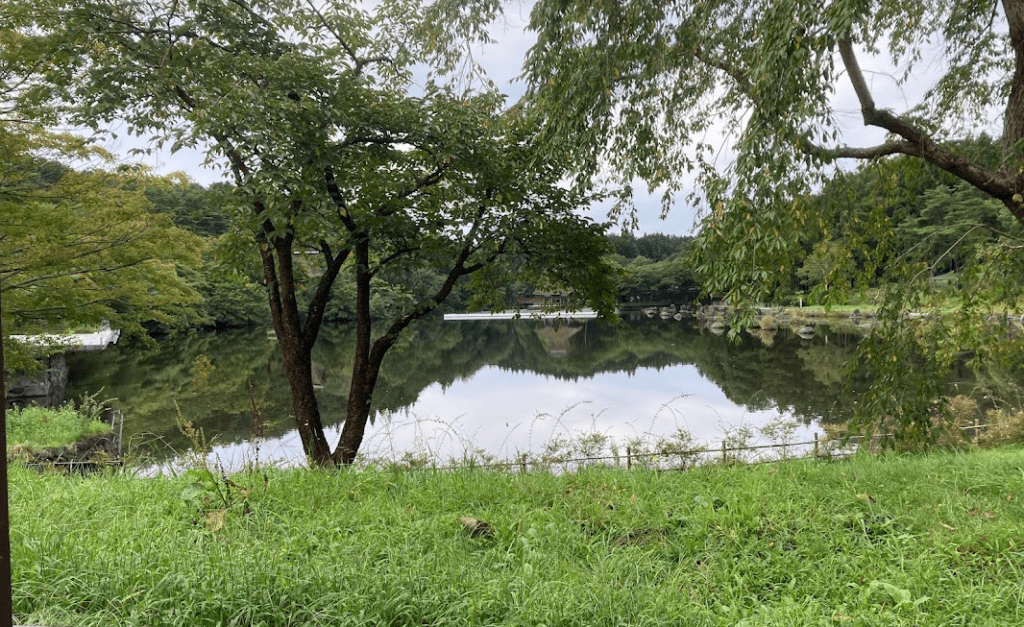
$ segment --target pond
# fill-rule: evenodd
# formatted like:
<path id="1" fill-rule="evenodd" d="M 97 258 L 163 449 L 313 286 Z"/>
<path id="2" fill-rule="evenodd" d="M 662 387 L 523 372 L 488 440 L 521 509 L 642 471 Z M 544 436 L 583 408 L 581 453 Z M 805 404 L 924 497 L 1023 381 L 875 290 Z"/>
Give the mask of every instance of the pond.
<path id="1" fill-rule="evenodd" d="M 773 335 L 742 334 L 734 341 L 691 322 L 637 316 L 613 325 L 599 321 L 421 321 L 385 359 L 374 401 L 376 409 L 360 455 L 376 458 L 429 457 L 440 462 L 477 452 L 504 460 L 581 440 L 620 450 L 639 439 L 648 442 L 686 432 L 696 444 L 714 444 L 745 428 L 758 440 L 758 428 L 783 421 L 796 422 L 795 439 L 806 439 L 824 422 L 841 423 L 848 419 L 857 391 L 844 391 L 840 369 L 856 347 L 858 334 L 819 326 L 811 339 L 784 328 Z M 160 463 L 186 452 L 191 445 L 178 425 L 186 420 L 203 431 L 220 463 L 232 468 L 253 459 L 259 441 L 259 460 L 277 463 L 302 463 L 302 449 L 292 425 L 289 393 L 277 347 L 263 329 L 180 336 L 163 340 L 155 347 L 122 344 L 104 352 L 69 356 L 69 398 L 98 393 L 126 414 L 124 441 L 130 455 L 144 452 Z M 354 333 L 350 327 L 325 328 L 314 354 L 314 381 L 331 445 L 336 444 L 350 381 Z M 262 437 L 255 441 L 253 415 L 261 416 Z"/>

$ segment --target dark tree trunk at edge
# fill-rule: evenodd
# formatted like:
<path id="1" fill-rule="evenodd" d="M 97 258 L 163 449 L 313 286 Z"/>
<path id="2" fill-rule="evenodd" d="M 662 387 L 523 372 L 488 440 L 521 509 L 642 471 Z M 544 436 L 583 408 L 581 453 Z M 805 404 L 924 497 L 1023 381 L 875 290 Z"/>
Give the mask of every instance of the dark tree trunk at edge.
<path id="1" fill-rule="evenodd" d="M 350 465 L 354 460 L 362 441 L 372 401 L 374 382 L 370 382 L 367 376 L 370 369 L 370 350 L 372 335 L 372 321 L 370 313 L 370 283 L 372 276 L 369 270 L 369 243 L 367 234 L 361 234 L 355 247 L 356 299 L 356 321 L 357 327 L 355 353 L 352 376 L 344 426 L 334 456 L 335 462 L 340 465 Z"/>
<path id="2" fill-rule="evenodd" d="M 13 623 L 12 580 L 11 561 L 8 474 L 6 456 L 7 443 L 6 436 L 6 381 L 4 373 L 4 355 L 2 343 L 2 322 L 0 322 L 0 413 L 0 450 L 4 451 L 5 457 L 0 466 L 0 627 L 11 627 Z"/>

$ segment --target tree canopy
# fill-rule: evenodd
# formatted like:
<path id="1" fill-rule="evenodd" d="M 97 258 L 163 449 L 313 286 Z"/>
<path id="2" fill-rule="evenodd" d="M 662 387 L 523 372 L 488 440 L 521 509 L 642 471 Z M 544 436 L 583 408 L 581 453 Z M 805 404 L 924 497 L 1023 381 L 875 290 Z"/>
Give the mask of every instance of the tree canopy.
<path id="1" fill-rule="evenodd" d="M 382 359 L 406 328 L 443 302 L 459 282 L 471 281 L 477 306 L 501 304 L 505 285 L 519 277 L 564 292 L 611 315 L 615 288 L 604 256 L 610 249 L 603 227 L 577 215 L 591 198 L 560 183 L 571 174 L 564 155 L 540 149 L 533 110 L 526 107 L 505 107 L 504 97 L 483 81 L 462 89 L 448 75 L 463 61 L 462 44 L 485 35 L 483 27 L 494 15 L 495 3 L 479 3 L 469 12 L 457 1 L 386 0 L 369 8 L 339 2 L 162 0 L 147 3 L 48 0 L 43 3 L 14 2 L 20 31 L 38 47 L 41 81 L 21 97 L 24 110 L 56 100 L 69 120 L 102 131 L 121 118 L 135 132 L 173 146 L 203 146 L 210 160 L 222 164 L 235 187 L 230 215 L 234 259 L 258 254 L 293 400 L 294 417 L 307 454 L 315 464 L 349 464 L 359 449 Z M 326 441 L 311 378 L 310 356 L 338 276 L 350 277 L 356 296 L 357 339 L 345 427 L 333 451 Z M 429 281 L 378 331 L 369 315 L 375 277 L 388 271 L 445 267 L 438 281 Z M 298 297 L 306 284 L 316 286 L 302 311 Z"/>
<path id="2" fill-rule="evenodd" d="M 688 199 L 704 213 L 694 259 L 706 291 L 739 304 L 776 300 L 807 255 L 805 235 L 828 232 L 843 221 L 846 238 L 817 249 L 818 269 L 807 268 L 822 286 L 826 302 L 842 302 L 852 286 L 885 285 L 877 340 L 862 343 L 861 361 L 877 380 L 862 405 L 869 421 L 892 418 L 897 432 L 923 436 L 938 408 L 934 387 L 925 382 L 957 360 L 962 348 L 989 347 L 988 357 L 1006 356 L 1006 315 L 1021 306 L 1019 237 L 997 226 L 1007 221 L 964 209 L 959 197 L 931 196 L 932 208 L 898 234 L 893 232 L 893 193 L 865 214 L 837 201 L 821 212 L 811 197 L 843 161 L 853 159 L 889 173 L 888 190 L 922 161 L 971 186 L 998 204 L 986 206 L 1013 222 L 1024 223 L 1024 175 L 1021 147 L 1024 136 L 1024 2 L 1016 0 L 898 2 L 894 0 L 778 0 L 690 2 L 539 0 L 530 22 L 539 37 L 526 62 L 532 100 L 547 113 L 547 132 L 574 149 L 585 182 L 606 177 L 628 186 L 638 179 L 665 190 L 666 206 L 694 180 Z M 966 232 L 987 234 L 972 251 L 971 273 L 962 273 L 950 294 L 929 281 L 934 272 L 964 266 L 964 259 L 944 265 L 950 245 Z M 932 79 L 918 101 L 898 110 L 877 91 L 879 71 L 890 73 L 895 86 Z M 914 237 L 912 229 L 928 226 L 934 248 L 915 258 L 894 254 L 893 237 Z M 961 140 L 978 134 L 987 120 L 1001 135 L 997 155 L 979 154 Z M 955 324 L 928 317 L 908 323 L 906 312 L 941 312 L 952 300 L 961 312 Z M 882 132 L 874 143 L 842 124 L 849 110 L 857 110 L 864 125 Z M 844 259 L 857 259 L 858 278 L 826 281 L 827 275 L 850 270 Z M 916 359 L 929 367 L 896 369 L 904 358 Z M 1002 316 L 1003 323 L 993 328 L 985 314 Z M 948 239 L 937 237 L 940 222 Z"/>

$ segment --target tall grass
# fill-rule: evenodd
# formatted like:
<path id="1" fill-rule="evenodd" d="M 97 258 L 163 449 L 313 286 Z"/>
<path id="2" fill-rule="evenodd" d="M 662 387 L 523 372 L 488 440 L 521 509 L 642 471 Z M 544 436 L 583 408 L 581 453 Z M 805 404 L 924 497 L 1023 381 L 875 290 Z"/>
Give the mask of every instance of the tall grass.
<path id="1" fill-rule="evenodd" d="M 584 468 L 575 473 L 504 473 L 470 469 L 442 472 L 379 468 L 338 472 L 270 469 L 226 477 L 198 469 L 177 477 L 136 478 L 127 474 L 72 478 L 11 468 L 14 611 L 20 623 L 75 626 L 98 625 L 691 625 L 998 626 L 1024 624 L 1024 450 L 1016 447 L 989 451 L 936 453 L 924 456 L 857 457 L 838 462 L 788 461 L 751 466 L 710 466 L 679 472 Z M 458 521 L 464 515 L 488 522 L 495 536 L 472 537 Z"/>

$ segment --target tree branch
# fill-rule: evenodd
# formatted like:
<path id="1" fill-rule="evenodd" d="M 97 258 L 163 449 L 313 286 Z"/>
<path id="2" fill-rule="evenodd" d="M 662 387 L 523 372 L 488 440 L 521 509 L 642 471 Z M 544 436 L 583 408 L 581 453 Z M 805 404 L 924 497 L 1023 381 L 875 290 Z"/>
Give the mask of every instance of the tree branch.
<path id="1" fill-rule="evenodd" d="M 839 52 L 859 103 L 865 125 L 880 128 L 902 139 L 869 147 L 844 146 L 826 147 L 813 142 L 806 132 L 793 138 L 797 150 L 826 161 L 844 158 L 863 160 L 899 154 L 918 157 L 958 177 L 1004 203 L 1018 220 L 1024 222 L 1024 210 L 1015 198 L 1018 193 L 1013 178 L 1001 172 L 982 167 L 933 141 L 925 131 L 908 120 L 887 110 L 877 108 L 857 59 L 852 40 L 848 36 L 838 40 Z M 714 56 L 697 46 L 693 53 L 697 60 L 726 74 L 755 107 L 759 104 L 754 96 L 753 85 L 746 73 L 728 61 Z"/>
<path id="2" fill-rule="evenodd" d="M 349 213 L 347 204 L 338 185 L 334 174 L 333 167 L 329 166 L 324 166 L 324 177 L 329 196 L 336 207 L 338 215 L 347 229 L 351 233 L 356 233 L 357 226 Z"/>
<path id="3" fill-rule="evenodd" d="M 393 64 L 394 60 L 388 56 L 382 55 L 375 57 L 360 57 L 353 46 L 342 36 L 340 32 L 331 25 L 312 0 L 305 0 L 308 6 L 320 21 L 321 25 L 329 31 L 343 48 L 355 65 L 353 69 L 356 74 L 361 74 L 364 67 L 371 63 L 389 63 Z"/>
<path id="4" fill-rule="evenodd" d="M 4 289 L 8 291 L 25 288 L 41 282 L 59 278 L 63 278 L 95 273 L 105 273 L 114 272 L 139 265 L 151 260 L 153 258 L 147 257 L 117 265 L 98 267 L 61 272 L 57 272 L 46 275 L 35 276 L 16 283 L 11 283 L 5 284 Z"/>
<path id="5" fill-rule="evenodd" d="M 413 185 L 396 193 L 395 198 L 401 200 L 406 199 L 425 188 L 435 185 L 441 181 L 445 172 L 448 170 L 452 163 L 451 157 L 436 166 L 434 170 L 415 181 Z M 387 210 L 382 208 L 376 213 L 382 217 L 387 217 L 395 213 L 398 209 Z"/>
<path id="6" fill-rule="evenodd" d="M 1004 203 L 1019 221 L 1024 222 L 1024 209 L 1021 202 L 1014 198 L 1019 198 L 1013 179 L 1003 173 L 982 167 L 931 140 L 924 131 L 907 120 L 887 110 L 877 109 L 856 57 L 852 41 L 848 36 L 838 40 L 840 54 L 860 104 L 865 125 L 878 127 L 903 138 L 905 142 L 897 142 L 890 145 L 901 149 L 893 151 L 918 157 L 960 178 Z"/>
<path id="7" fill-rule="evenodd" d="M 345 248 L 332 258 L 329 253 L 329 247 L 324 241 L 322 245 L 327 251 L 328 262 L 324 273 L 320 278 L 316 291 L 307 308 L 307 319 L 305 328 L 303 332 L 306 346 L 312 347 L 317 337 L 330 296 L 331 290 L 340 271 L 351 252 L 351 248 Z"/>

